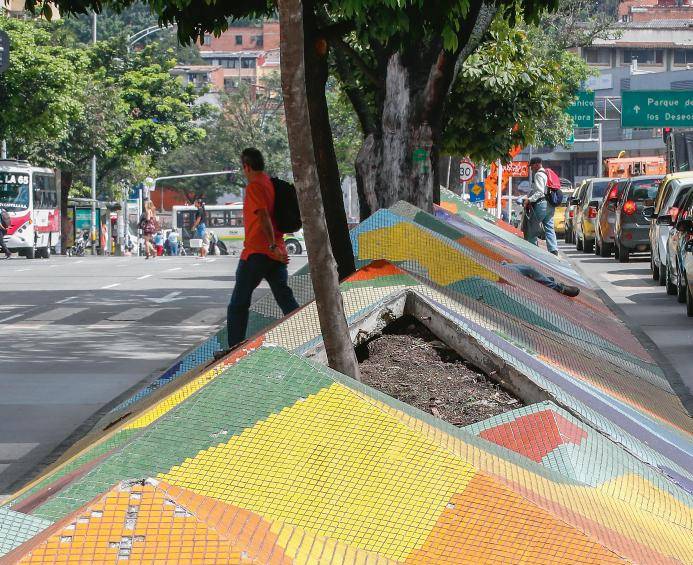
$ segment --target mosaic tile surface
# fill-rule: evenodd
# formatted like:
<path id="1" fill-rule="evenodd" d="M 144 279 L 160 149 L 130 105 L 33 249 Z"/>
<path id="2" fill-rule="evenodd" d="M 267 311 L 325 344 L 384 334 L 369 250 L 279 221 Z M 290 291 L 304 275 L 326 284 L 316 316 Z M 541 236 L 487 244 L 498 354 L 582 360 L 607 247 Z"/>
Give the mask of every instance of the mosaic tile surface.
<path id="1" fill-rule="evenodd" d="M 0 507 L 0 556 L 4 555 L 16 547 L 35 536 L 44 529 L 51 525 L 50 521 L 35 517 L 6 508 Z"/>
<path id="2" fill-rule="evenodd" d="M 249 523 L 245 543 L 239 535 L 221 536 L 235 553 L 271 563 L 268 552 L 297 563 L 314 563 L 327 551 L 339 552 L 344 563 L 361 563 L 369 557 L 393 563 L 446 562 L 475 563 L 482 554 L 491 562 L 595 563 L 640 562 L 685 562 L 693 553 L 686 536 L 691 514 L 659 516 L 636 502 L 619 500 L 607 489 L 589 487 L 493 443 L 447 425 L 302 358 L 276 347 L 254 350 L 146 428 L 145 432 L 33 511 L 34 515 L 50 517 L 64 527 L 40 544 L 21 546 L 23 558 L 45 564 L 47 558 L 40 548 L 69 551 L 60 545 L 79 542 L 79 552 L 106 551 L 103 563 L 135 547 L 135 537 L 160 532 L 154 541 L 168 551 L 186 536 L 168 524 L 176 520 L 162 512 L 168 496 L 169 511 L 191 521 L 195 527 L 187 536 L 193 548 L 199 528 L 212 528 L 208 516 L 233 516 L 236 530 Z M 124 478 L 155 476 L 164 491 L 144 515 L 130 503 L 130 494 L 111 490 Z M 84 541 L 93 540 L 87 548 L 66 529 L 73 524 L 85 526 Z M 103 524 L 109 507 L 108 528 Z M 178 559 L 180 549 L 169 554 Z M 515 537 L 522 531 L 522 544 Z"/>
<path id="3" fill-rule="evenodd" d="M 285 319 L 269 298 L 253 305 L 254 339 L 214 368 L 205 370 L 181 387 L 175 384 L 183 365 L 171 368 L 165 396 L 17 494 L 9 503 L 11 515 L 54 524 L 27 540 L 14 534 L 3 536 L 11 557 L 36 562 L 156 562 L 169 562 L 342 563 L 693 563 L 692 422 L 649 354 L 574 272 L 541 249 L 528 247 L 507 228 L 460 207 L 456 216 L 445 210 L 434 217 L 401 202 L 389 210 L 381 210 L 351 232 L 360 270 L 340 285 L 349 325 L 413 297 L 423 301 L 475 342 L 543 388 L 570 413 L 551 402 L 540 402 L 460 430 L 304 358 L 322 345 L 308 272 L 298 272 L 291 282 L 304 307 Z M 583 288 L 579 300 L 568 299 L 520 275 L 503 263 L 523 262 Z M 189 369 L 209 361 L 207 350 L 189 359 Z M 132 492 L 146 500 L 146 513 L 129 503 Z M 195 551 L 212 539 L 213 551 Z"/>

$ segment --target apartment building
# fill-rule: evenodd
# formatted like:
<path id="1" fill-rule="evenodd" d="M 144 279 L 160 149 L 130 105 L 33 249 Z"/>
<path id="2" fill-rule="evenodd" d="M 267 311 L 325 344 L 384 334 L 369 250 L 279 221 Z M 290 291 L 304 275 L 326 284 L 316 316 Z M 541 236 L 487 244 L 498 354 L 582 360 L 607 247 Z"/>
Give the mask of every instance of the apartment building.
<path id="1" fill-rule="evenodd" d="M 266 75 L 279 70 L 279 22 L 275 20 L 269 20 L 254 25 L 240 26 L 233 26 L 218 37 L 206 34 L 199 48 L 200 54 L 208 65 L 222 67 L 224 76 L 224 85 L 226 89 L 237 88 L 242 81 L 251 84 L 256 84 Z"/>

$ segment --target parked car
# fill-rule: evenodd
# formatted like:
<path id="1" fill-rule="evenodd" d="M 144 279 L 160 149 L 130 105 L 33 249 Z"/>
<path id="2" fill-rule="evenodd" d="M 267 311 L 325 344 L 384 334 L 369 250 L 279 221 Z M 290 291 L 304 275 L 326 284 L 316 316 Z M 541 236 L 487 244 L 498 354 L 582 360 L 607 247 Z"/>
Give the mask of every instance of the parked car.
<path id="1" fill-rule="evenodd" d="M 690 249 L 693 244 L 693 236 L 690 232 L 691 220 L 693 220 L 693 191 L 689 191 L 683 203 L 674 226 L 669 232 L 666 261 L 664 266 L 666 275 L 666 286 L 667 294 L 676 295 L 679 302 L 685 302 L 687 298 L 688 286 L 688 278 L 687 273 L 691 273 L 693 279 L 693 270 L 686 271 L 686 255 L 690 253 Z M 671 216 L 663 215 L 661 219 L 664 224 L 671 223 Z"/>
<path id="2" fill-rule="evenodd" d="M 615 237 L 615 256 L 621 262 L 628 262 L 632 252 L 650 252 L 649 227 L 649 218 L 643 213 L 643 209 L 650 207 L 654 205 L 663 175 L 649 175 L 630 178 L 619 199 L 616 212 Z"/>
<path id="3" fill-rule="evenodd" d="M 688 200 L 685 207 L 677 220 L 676 229 L 682 234 L 681 239 L 685 240 L 682 251 L 682 271 L 684 275 L 685 295 L 688 316 L 693 317 L 693 190 L 688 195 Z"/>
<path id="4" fill-rule="evenodd" d="M 619 199 L 623 191 L 628 183 L 628 179 L 613 179 L 607 186 L 606 194 L 599 207 L 596 222 L 595 247 L 595 254 L 605 257 L 609 257 L 613 251 L 614 247 L 615 226 L 616 218 L 616 207 Z"/>
<path id="5" fill-rule="evenodd" d="M 575 236 L 576 249 L 589 253 L 593 251 L 595 240 L 595 223 L 597 216 L 598 207 L 606 192 L 607 187 L 612 179 L 607 177 L 590 179 L 575 203 L 576 205 L 573 224 Z"/>
<path id="6" fill-rule="evenodd" d="M 679 208 L 687 190 L 693 185 L 693 172 L 683 172 L 666 175 L 663 179 L 653 207 L 643 210 L 646 216 L 650 216 L 649 236 L 651 249 L 651 267 L 653 280 L 658 280 L 660 285 L 665 285 L 665 270 L 660 267 L 665 264 L 666 256 L 666 247 L 670 226 L 657 222 L 658 215 L 672 215 L 672 221 L 676 220 Z"/>
<path id="7" fill-rule="evenodd" d="M 564 188 L 562 187 L 561 189 L 563 193 L 563 200 L 561 204 L 555 207 L 554 212 L 554 231 L 557 236 L 564 236 L 565 232 L 565 211 L 573 192 L 571 187 Z"/>
<path id="8" fill-rule="evenodd" d="M 581 184 L 574 190 L 572 196 L 568 201 L 564 213 L 564 239 L 566 243 L 574 243 L 574 225 L 575 203 L 580 196 L 581 192 L 585 190 L 589 180 L 583 180 Z"/>

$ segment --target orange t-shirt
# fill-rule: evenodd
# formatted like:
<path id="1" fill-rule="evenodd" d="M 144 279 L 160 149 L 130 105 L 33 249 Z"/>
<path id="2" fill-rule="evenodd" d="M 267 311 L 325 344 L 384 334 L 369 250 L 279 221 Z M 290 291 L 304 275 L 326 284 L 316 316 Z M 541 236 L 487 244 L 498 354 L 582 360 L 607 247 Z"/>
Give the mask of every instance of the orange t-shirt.
<path id="1" fill-rule="evenodd" d="M 263 209 L 267 210 L 272 220 L 275 237 L 275 243 L 280 250 L 285 250 L 283 235 L 277 228 L 274 215 L 275 189 L 268 174 L 262 173 L 257 179 L 246 185 L 243 209 L 245 235 L 244 248 L 241 255 L 241 259 L 246 260 L 250 255 L 258 253 L 271 256 L 268 241 L 263 231 L 260 217 L 257 213 Z"/>

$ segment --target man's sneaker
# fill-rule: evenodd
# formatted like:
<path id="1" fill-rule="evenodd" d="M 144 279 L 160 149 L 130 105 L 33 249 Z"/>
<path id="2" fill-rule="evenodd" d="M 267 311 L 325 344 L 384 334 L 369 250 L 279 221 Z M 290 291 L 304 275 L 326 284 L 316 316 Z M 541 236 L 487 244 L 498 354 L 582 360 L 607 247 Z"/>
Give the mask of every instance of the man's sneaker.
<path id="1" fill-rule="evenodd" d="M 551 254 L 555 256 L 558 256 L 558 251 L 556 250 L 552 251 L 550 251 Z"/>
<path id="2" fill-rule="evenodd" d="M 559 284 L 558 292 L 562 294 L 572 298 L 578 296 L 581 290 L 577 287 L 563 284 Z"/>

